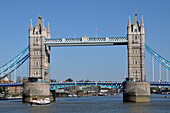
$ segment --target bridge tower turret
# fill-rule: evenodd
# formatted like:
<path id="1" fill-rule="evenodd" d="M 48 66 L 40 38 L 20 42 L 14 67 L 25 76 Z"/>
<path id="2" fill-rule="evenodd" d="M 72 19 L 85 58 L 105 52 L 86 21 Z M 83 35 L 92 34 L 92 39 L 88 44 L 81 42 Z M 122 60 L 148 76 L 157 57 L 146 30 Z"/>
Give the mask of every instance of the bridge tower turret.
<path id="1" fill-rule="evenodd" d="M 38 20 L 38 21 L 35 27 L 32 26 L 32 19 L 30 23 L 29 34 L 29 51 L 30 55 L 29 60 L 29 82 L 24 83 L 23 100 L 23 102 L 29 102 L 33 97 L 37 97 L 39 99 L 49 97 L 51 101 L 55 101 L 54 94 L 53 96 L 50 92 L 50 47 L 44 44 L 46 38 L 48 38 L 48 40 L 51 36 L 50 35 L 49 24 L 47 30 L 45 26 L 44 27 L 44 22 L 45 21 L 41 20 L 41 15 L 39 15 Z"/>
<path id="2" fill-rule="evenodd" d="M 32 20 L 30 24 L 29 35 L 29 51 L 30 55 L 29 70 L 29 80 L 32 82 L 38 81 L 41 82 L 49 82 L 49 81 L 50 75 L 49 77 L 50 69 L 50 49 L 46 44 L 45 46 L 44 42 L 46 38 L 50 38 L 49 31 L 49 25 L 47 30 L 45 26 L 44 25 L 44 21 L 41 20 L 41 16 L 39 14 L 37 25 L 36 23 L 36 27 L 33 28 L 32 25 Z"/>
<path id="3" fill-rule="evenodd" d="M 129 17 L 129 20 L 127 28 L 128 45 L 128 79 L 131 81 L 139 81 L 143 82 L 145 77 L 144 63 L 145 55 L 145 33 L 143 21 L 143 16 L 142 18 L 141 25 L 139 25 L 137 17 L 137 11 L 135 14 L 135 17 L 133 25 L 131 25 L 131 21 Z"/>
<path id="4" fill-rule="evenodd" d="M 143 20 L 143 18 L 142 16 L 141 23 L 141 24 L 138 23 L 137 14 L 137 12 L 135 12 L 135 17 L 133 25 L 131 25 L 131 21 L 129 16 L 129 21 L 127 26 L 127 30 L 128 46 L 127 45 L 128 53 L 128 77 L 126 82 L 123 82 L 123 101 L 126 102 L 150 102 L 150 84 L 149 82 L 145 82 L 145 63 L 144 65 L 145 57 L 145 32 Z"/>

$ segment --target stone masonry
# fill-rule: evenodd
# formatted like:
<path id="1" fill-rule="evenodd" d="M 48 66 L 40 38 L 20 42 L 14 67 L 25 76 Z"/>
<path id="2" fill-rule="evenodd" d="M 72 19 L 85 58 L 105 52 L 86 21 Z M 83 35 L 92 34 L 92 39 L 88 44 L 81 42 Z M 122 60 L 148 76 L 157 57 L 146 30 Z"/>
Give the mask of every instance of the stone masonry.
<path id="1" fill-rule="evenodd" d="M 50 30 L 49 27 L 49 23 L 47 29 L 45 28 L 44 23 L 41 19 L 41 17 L 39 14 L 37 25 L 36 23 L 36 27 L 33 27 L 32 24 L 32 19 L 31 21 L 29 31 L 29 51 L 30 55 L 29 70 L 29 80 L 32 82 L 38 81 L 45 82 L 43 81 L 49 82 L 50 74 L 50 47 L 49 47 L 43 43 L 47 37 L 48 40 L 51 36 Z"/>
<path id="2" fill-rule="evenodd" d="M 127 28 L 128 45 L 128 76 L 129 80 L 136 81 L 141 81 L 141 82 L 145 81 L 145 69 L 144 65 L 145 53 L 145 31 L 144 27 L 143 18 L 142 16 L 141 23 L 140 25 L 139 25 L 137 17 L 137 13 L 136 12 L 134 21 L 133 25 L 131 25 L 131 21 L 129 16 L 129 20 Z"/>

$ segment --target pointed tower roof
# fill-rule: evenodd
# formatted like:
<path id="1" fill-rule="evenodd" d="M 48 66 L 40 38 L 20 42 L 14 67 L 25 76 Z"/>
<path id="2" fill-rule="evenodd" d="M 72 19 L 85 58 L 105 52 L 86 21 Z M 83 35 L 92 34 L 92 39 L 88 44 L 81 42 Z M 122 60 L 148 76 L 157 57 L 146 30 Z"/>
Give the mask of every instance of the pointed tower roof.
<path id="1" fill-rule="evenodd" d="M 32 22 L 32 18 L 30 21 L 30 28 L 28 29 L 32 30 L 33 29 Z"/>
<path id="2" fill-rule="evenodd" d="M 39 12 L 39 17 L 37 18 L 41 19 L 41 16 Z"/>
<path id="3" fill-rule="evenodd" d="M 143 16 L 141 16 L 141 27 L 144 27 Z"/>
<path id="4" fill-rule="evenodd" d="M 135 17 L 133 25 L 139 25 L 137 17 L 137 9 L 135 9 Z"/>
<path id="5" fill-rule="evenodd" d="M 48 21 L 48 25 L 47 32 L 50 32 L 49 23 Z"/>
<path id="6" fill-rule="evenodd" d="M 130 17 L 129 15 L 128 27 L 131 27 L 131 22 Z"/>
<path id="7" fill-rule="evenodd" d="M 46 29 L 44 25 L 44 19 L 42 19 L 42 29 Z"/>
<path id="8" fill-rule="evenodd" d="M 40 28 L 38 29 L 42 28 L 43 24 L 41 20 L 41 15 L 39 13 L 38 21 L 36 25 L 36 28 Z"/>

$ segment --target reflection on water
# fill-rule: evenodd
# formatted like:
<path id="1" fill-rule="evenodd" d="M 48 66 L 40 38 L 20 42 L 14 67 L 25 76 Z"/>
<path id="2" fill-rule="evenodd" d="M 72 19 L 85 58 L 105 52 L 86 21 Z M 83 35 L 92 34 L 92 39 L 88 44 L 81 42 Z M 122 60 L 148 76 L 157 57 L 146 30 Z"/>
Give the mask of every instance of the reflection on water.
<path id="1" fill-rule="evenodd" d="M 170 113 L 170 98 L 165 98 L 165 95 L 151 95 L 151 103 L 123 103 L 122 96 L 123 95 L 116 95 L 112 96 L 108 96 L 98 97 L 93 96 L 89 97 L 71 98 L 56 98 L 56 102 L 49 104 L 51 105 L 43 106 L 29 106 L 29 104 L 23 104 L 21 100 L 12 100 L 0 101 L 0 113 L 112 113 L 117 112 L 136 113 L 155 113 L 157 112 Z"/>

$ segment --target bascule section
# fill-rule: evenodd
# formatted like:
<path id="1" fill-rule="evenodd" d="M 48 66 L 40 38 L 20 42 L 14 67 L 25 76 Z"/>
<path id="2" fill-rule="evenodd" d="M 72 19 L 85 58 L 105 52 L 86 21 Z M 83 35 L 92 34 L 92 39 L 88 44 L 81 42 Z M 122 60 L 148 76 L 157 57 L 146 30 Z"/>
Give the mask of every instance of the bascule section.
<path id="1" fill-rule="evenodd" d="M 128 77 L 124 83 L 123 84 L 124 93 L 123 94 L 123 100 L 126 102 L 150 102 L 150 83 L 148 82 L 144 82 L 146 81 L 145 78 L 145 31 L 144 27 L 143 16 L 141 18 L 141 24 L 138 23 L 137 15 L 137 11 L 135 14 L 135 17 L 134 22 L 131 26 L 131 21 L 129 16 L 129 21 L 127 26 L 127 30 L 128 46 L 127 45 L 128 51 Z"/>
<path id="2" fill-rule="evenodd" d="M 50 93 L 50 54 L 50 47 L 44 44 L 45 40 L 46 39 L 50 39 L 51 35 L 50 34 L 49 23 L 47 29 L 44 25 L 44 21 L 42 19 L 41 21 L 41 17 L 39 14 L 38 21 L 35 27 L 33 27 L 32 23 L 32 19 L 30 23 L 29 34 L 29 59 L 29 82 L 25 83 L 24 83 L 23 102 L 28 102 L 34 97 L 40 98 L 49 97 L 52 102 L 53 98 Z"/>

